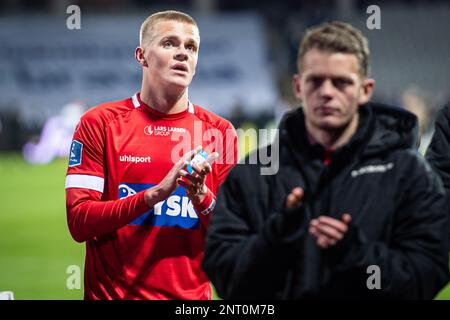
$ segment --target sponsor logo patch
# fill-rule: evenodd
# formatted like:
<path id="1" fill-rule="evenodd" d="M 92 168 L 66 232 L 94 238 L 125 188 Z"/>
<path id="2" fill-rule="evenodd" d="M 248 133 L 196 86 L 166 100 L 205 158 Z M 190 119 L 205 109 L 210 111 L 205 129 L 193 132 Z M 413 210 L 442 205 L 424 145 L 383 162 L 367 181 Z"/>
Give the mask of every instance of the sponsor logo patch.
<path id="1" fill-rule="evenodd" d="M 119 161 L 121 162 L 125 162 L 136 163 L 136 164 L 141 163 L 151 163 L 151 157 L 149 156 L 140 156 L 124 155 L 120 155 L 119 157 Z"/>
<path id="2" fill-rule="evenodd" d="M 198 229 L 200 225 L 200 221 L 196 212 L 190 200 L 186 195 L 186 190 L 180 186 L 164 201 L 160 202 L 154 206 L 154 208 L 146 212 L 132 221 L 129 225 L 147 226 L 176 227 L 187 229 Z M 121 183 L 119 186 L 119 199 L 122 199 L 154 186 L 154 184 L 139 184 Z"/>
<path id="3" fill-rule="evenodd" d="M 392 169 L 395 165 L 392 163 L 388 163 L 386 164 L 370 165 L 362 167 L 356 170 L 351 170 L 351 175 L 353 178 L 361 175 L 373 173 L 383 173 L 387 171 Z"/>
<path id="4" fill-rule="evenodd" d="M 73 140 L 70 150 L 69 163 L 69 167 L 72 167 L 77 166 L 81 164 L 82 157 L 82 153 L 83 145 L 82 143 L 76 140 Z"/>
<path id="5" fill-rule="evenodd" d="M 185 133 L 187 129 L 183 128 L 166 126 L 155 126 L 149 125 L 145 127 L 144 128 L 144 133 L 149 136 L 169 136 L 172 132 L 179 133 Z"/>

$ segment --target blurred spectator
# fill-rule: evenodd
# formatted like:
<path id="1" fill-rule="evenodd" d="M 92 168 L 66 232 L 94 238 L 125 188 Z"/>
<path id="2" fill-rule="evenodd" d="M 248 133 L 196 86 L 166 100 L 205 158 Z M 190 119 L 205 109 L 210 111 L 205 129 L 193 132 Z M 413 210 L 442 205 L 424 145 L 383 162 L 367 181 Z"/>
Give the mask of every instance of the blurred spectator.
<path id="1" fill-rule="evenodd" d="M 50 162 L 57 157 L 68 157 L 73 133 L 78 122 L 81 116 L 86 109 L 84 104 L 80 102 L 73 102 L 64 106 L 59 114 L 48 119 L 43 128 L 38 142 L 30 141 L 25 144 L 23 148 L 23 155 L 26 161 L 33 164 L 45 164 Z"/>
<path id="2" fill-rule="evenodd" d="M 4 110 L 0 112 L 0 150 L 8 150 L 8 151 L 21 149 L 20 148 L 24 139 L 24 134 L 23 123 L 21 123 L 20 118 L 19 111 L 15 105 L 11 105 Z"/>
<path id="3" fill-rule="evenodd" d="M 450 101 L 439 112 L 435 124 L 435 131 L 429 147 L 426 153 L 426 158 L 437 173 L 438 173 L 442 180 L 446 191 L 448 204 L 450 204 Z M 450 239 L 450 231 L 448 234 Z M 450 210 L 448 212 L 450 215 Z"/>
<path id="4" fill-rule="evenodd" d="M 401 103 L 406 109 L 414 114 L 418 117 L 419 125 L 419 134 L 420 138 L 419 153 L 424 154 L 431 140 L 432 134 L 432 129 L 430 125 L 430 116 L 431 108 L 427 105 L 426 101 L 425 96 L 418 88 L 414 87 L 410 87 L 403 92 L 401 98 Z"/>
<path id="5" fill-rule="evenodd" d="M 274 113 L 274 118 L 275 124 L 278 124 L 285 112 L 286 112 L 297 106 L 298 104 L 292 92 L 292 85 L 291 74 L 288 76 L 282 76 L 278 81 L 278 86 L 279 98 L 275 106 Z"/>

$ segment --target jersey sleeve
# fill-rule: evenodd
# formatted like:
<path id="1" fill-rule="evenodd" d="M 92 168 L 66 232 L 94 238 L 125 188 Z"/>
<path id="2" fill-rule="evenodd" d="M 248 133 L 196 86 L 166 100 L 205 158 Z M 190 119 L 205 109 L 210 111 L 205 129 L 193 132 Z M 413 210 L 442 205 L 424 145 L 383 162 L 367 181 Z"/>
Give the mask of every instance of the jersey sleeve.
<path id="1" fill-rule="evenodd" d="M 78 180 L 83 179 L 77 184 L 86 184 L 98 191 L 103 193 L 104 169 L 105 131 L 102 119 L 96 119 L 96 116 L 92 116 L 88 114 L 83 116 L 76 128 L 71 146 L 67 176 L 70 176 L 69 183 L 73 180 Z M 94 178 L 87 178 L 89 177 L 96 177 Z"/>
<path id="2" fill-rule="evenodd" d="M 144 191 L 120 200 L 103 201 L 102 196 L 104 191 L 105 181 L 105 138 L 105 121 L 98 115 L 93 115 L 89 114 L 82 117 L 75 131 L 71 147 L 65 187 L 66 191 L 66 207 L 68 227 L 73 238 L 78 242 L 82 242 L 94 237 L 114 231 L 124 226 L 137 217 L 149 210 L 144 198 Z"/>

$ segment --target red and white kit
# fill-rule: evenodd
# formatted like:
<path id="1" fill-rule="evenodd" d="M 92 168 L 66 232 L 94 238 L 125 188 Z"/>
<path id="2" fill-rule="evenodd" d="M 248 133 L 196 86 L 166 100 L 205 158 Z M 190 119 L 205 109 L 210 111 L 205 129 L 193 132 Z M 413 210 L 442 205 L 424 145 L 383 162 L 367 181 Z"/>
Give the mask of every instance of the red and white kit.
<path id="1" fill-rule="evenodd" d="M 229 122 L 196 105 L 190 104 L 185 111 L 174 114 L 161 113 L 144 104 L 137 93 L 132 98 L 103 104 L 92 109 L 83 116 L 74 134 L 66 179 L 66 190 L 68 225 L 74 240 L 86 242 L 85 281 L 85 299 L 211 299 L 210 283 L 201 268 L 206 229 L 218 188 L 237 159 L 236 132 Z M 201 144 L 208 153 L 217 151 L 220 157 L 212 166 L 212 172 L 207 176 L 206 184 L 211 192 L 202 203 L 194 206 L 186 195 L 185 189 L 179 186 L 169 198 L 150 209 L 144 201 L 144 190 L 159 183 L 183 153 Z"/>

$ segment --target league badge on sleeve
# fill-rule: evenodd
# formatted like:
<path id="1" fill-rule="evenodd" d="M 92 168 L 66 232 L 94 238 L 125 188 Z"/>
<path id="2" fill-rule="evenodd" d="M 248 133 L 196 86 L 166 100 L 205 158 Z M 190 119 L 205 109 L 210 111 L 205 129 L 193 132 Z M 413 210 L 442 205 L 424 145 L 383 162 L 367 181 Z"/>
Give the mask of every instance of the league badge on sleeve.
<path id="1" fill-rule="evenodd" d="M 73 140 L 70 151 L 69 162 L 69 167 L 72 167 L 77 166 L 81 164 L 82 154 L 83 144 L 80 142 L 76 140 Z"/>

